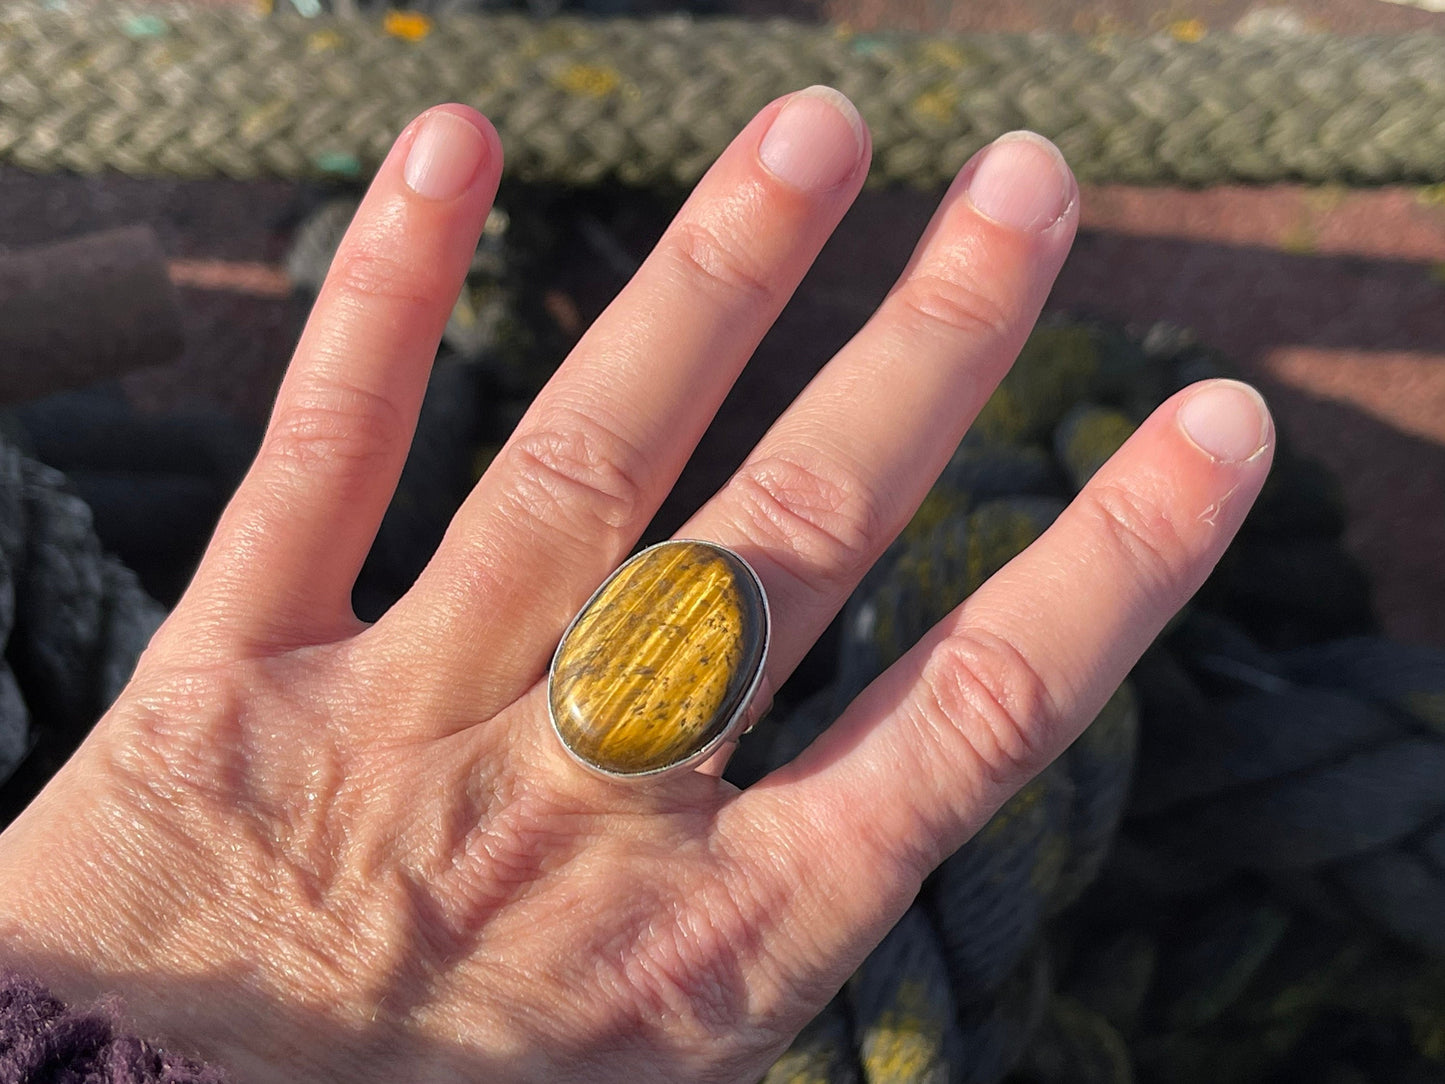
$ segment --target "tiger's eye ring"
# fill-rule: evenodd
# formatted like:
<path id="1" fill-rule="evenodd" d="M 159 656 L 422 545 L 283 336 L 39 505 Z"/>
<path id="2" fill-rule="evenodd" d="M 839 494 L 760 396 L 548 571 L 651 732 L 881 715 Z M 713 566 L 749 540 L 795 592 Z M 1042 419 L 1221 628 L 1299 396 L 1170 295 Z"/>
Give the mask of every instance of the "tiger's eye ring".
<path id="1" fill-rule="evenodd" d="M 771 631 L 769 606 L 760 578 L 742 557 L 724 546 L 700 540 L 671 540 L 643 549 L 615 570 L 580 610 L 561 638 L 548 671 L 548 704 L 553 727 L 565 750 L 584 767 L 615 779 L 638 779 L 698 765 L 750 727 L 768 706 L 761 692 Z"/>

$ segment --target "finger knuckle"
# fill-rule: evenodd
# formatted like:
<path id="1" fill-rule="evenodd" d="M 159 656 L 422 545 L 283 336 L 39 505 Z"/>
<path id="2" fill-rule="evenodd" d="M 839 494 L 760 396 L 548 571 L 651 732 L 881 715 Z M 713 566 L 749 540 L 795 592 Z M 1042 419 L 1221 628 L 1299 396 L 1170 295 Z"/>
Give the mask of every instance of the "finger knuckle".
<path id="1" fill-rule="evenodd" d="M 968 276 L 960 272 L 931 271 L 914 274 L 901 285 L 894 299 L 903 312 L 905 319 L 932 331 L 942 331 L 951 337 L 960 336 L 986 340 L 1007 338 L 1013 325 L 1012 315 L 1003 304 L 988 295 Z"/>
<path id="2" fill-rule="evenodd" d="M 377 464 L 403 457 L 411 429 L 398 406 L 383 395 L 340 382 L 326 382 L 300 388 L 281 403 L 268 429 L 262 454 L 289 474 L 313 477 L 323 470 L 329 485 L 346 486 L 348 479 L 360 483 L 371 477 Z"/>
<path id="3" fill-rule="evenodd" d="M 665 243 L 668 250 L 684 269 L 688 277 L 729 300 L 748 305 L 769 304 L 776 298 L 777 290 L 766 269 L 749 251 L 742 238 L 719 225 L 698 221 L 687 221 L 676 224 Z"/>
<path id="4" fill-rule="evenodd" d="M 624 534 L 644 512 L 650 487 L 646 459 L 637 447 L 608 426 L 580 412 L 566 410 L 557 412 L 519 436 L 505 450 L 511 494 L 522 514 L 555 530 L 564 529 L 583 545 L 597 545 L 598 537 Z"/>
<path id="5" fill-rule="evenodd" d="M 1063 724 L 1057 704 L 1038 670 L 1017 647 L 1002 637 L 979 630 L 965 630 L 948 637 L 932 654 L 921 678 L 925 702 L 921 720 L 926 733 L 946 746 L 942 755 L 956 758 L 960 742 L 995 787 L 1012 790 L 1045 765 L 1053 736 L 1060 733 Z"/>
<path id="6" fill-rule="evenodd" d="M 693 900 L 708 905 L 694 907 L 692 913 L 703 916 L 687 923 L 668 924 L 655 934 L 644 936 L 624 966 L 624 972 L 642 1007 L 649 1012 L 662 1011 L 680 1032 L 712 1045 L 726 1040 L 747 1016 L 748 993 L 741 979 L 738 938 L 747 938 L 748 927 L 732 897 L 709 883 L 693 887 Z"/>
<path id="7" fill-rule="evenodd" d="M 798 581 L 830 587 L 850 587 L 863 572 L 884 540 L 888 521 L 876 492 L 834 467 L 798 454 L 776 454 L 744 464 L 733 478 L 733 490 L 748 536 L 766 550 L 772 560 Z"/>
<path id="8" fill-rule="evenodd" d="M 112 778 L 120 782 L 122 792 L 161 807 L 183 793 L 209 802 L 224 794 L 237 772 L 237 750 L 227 731 L 214 725 L 227 709 L 227 675 L 223 667 L 212 667 L 180 677 L 166 674 L 140 687 L 107 721 L 99 747 Z"/>
<path id="9" fill-rule="evenodd" d="M 381 244 L 363 239 L 343 246 L 334 259 L 327 277 L 327 284 L 342 296 L 369 306 L 381 304 L 391 308 L 431 310 L 445 292 L 438 270 L 423 263 L 387 252 Z"/>
<path id="10" fill-rule="evenodd" d="M 1133 578 L 1149 598 L 1162 600 L 1171 595 L 1183 569 L 1190 565 L 1189 548 L 1174 522 L 1162 508 L 1142 495 L 1122 485 L 1107 482 L 1087 486 L 1079 498 L 1084 512 L 1093 518 L 1106 545 L 1122 558 Z"/>

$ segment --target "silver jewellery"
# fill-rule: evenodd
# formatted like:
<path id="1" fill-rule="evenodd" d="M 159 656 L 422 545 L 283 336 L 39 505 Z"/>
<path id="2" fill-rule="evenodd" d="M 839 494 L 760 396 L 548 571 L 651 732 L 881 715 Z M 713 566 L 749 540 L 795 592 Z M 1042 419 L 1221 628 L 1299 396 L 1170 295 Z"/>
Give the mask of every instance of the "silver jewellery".
<path id="1" fill-rule="evenodd" d="M 583 766 L 618 780 L 649 777 L 698 765 L 752 726 L 770 704 L 764 673 L 771 632 L 770 610 L 761 580 L 742 556 L 719 544 L 697 540 L 671 540 L 643 549 L 613 572 L 581 609 L 562 636 L 548 671 L 548 705 L 554 729 L 564 748 Z"/>

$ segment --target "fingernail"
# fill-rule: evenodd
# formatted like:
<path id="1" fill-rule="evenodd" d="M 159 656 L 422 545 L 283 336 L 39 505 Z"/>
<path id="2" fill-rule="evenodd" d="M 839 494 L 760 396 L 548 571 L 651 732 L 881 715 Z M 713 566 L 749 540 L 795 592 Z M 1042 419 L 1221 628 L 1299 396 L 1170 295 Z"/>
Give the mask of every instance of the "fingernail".
<path id="1" fill-rule="evenodd" d="M 1248 385 L 1233 380 L 1214 380 L 1197 391 L 1180 406 L 1177 416 L 1181 429 L 1190 440 L 1212 457 L 1224 463 L 1242 462 L 1253 457 L 1263 449 L 1268 438 L 1270 423 L 1267 406 L 1258 392 Z"/>
<path id="2" fill-rule="evenodd" d="M 404 166 L 404 181 L 414 192 L 429 199 L 444 200 L 455 198 L 465 191 L 476 176 L 489 150 L 485 138 L 477 128 L 466 120 L 446 111 L 436 111 L 426 117 L 415 135 Z"/>
<path id="3" fill-rule="evenodd" d="M 856 168 L 864 150 L 864 126 L 856 108 L 843 94 L 830 87 L 818 85 L 794 93 L 775 117 L 759 147 L 759 155 L 766 168 L 785 183 L 805 191 L 821 191 L 842 183 Z"/>
<path id="4" fill-rule="evenodd" d="M 1070 172 L 1060 152 L 1050 141 L 1031 132 L 1019 131 L 1003 135 L 983 151 L 966 188 L 975 207 L 986 216 L 1002 224 L 1019 230 L 1038 231 L 1045 229 L 1063 215 L 1073 198 L 1073 184 Z"/>

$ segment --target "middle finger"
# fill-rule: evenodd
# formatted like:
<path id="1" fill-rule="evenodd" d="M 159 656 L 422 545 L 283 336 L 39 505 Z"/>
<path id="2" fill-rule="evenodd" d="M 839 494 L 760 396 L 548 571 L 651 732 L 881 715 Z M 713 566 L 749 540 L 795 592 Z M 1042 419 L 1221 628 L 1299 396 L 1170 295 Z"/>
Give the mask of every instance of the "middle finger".
<path id="1" fill-rule="evenodd" d="M 510 703 L 539 678 L 563 625 L 640 536 L 738 374 L 858 191 L 866 173 L 869 139 L 853 105 L 836 91 L 817 86 L 766 107 L 714 164 L 634 278 L 591 328 L 541 393 L 453 521 L 442 545 L 413 590 L 372 631 L 381 637 L 401 628 L 408 652 L 441 670 L 433 684 L 466 706 L 467 721 L 486 717 Z"/>

